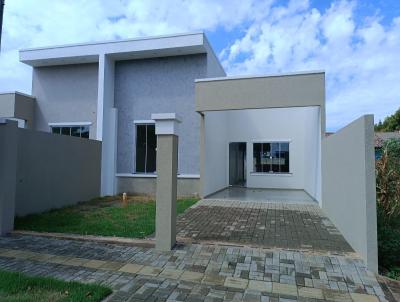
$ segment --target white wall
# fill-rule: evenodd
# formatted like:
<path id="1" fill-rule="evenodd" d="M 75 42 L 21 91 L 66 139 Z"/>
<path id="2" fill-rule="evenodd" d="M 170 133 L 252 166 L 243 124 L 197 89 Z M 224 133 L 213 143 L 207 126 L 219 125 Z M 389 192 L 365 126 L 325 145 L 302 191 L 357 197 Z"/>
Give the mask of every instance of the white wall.
<path id="1" fill-rule="evenodd" d="M 303 189 L 316 199 L 320 200 L 318 185 L 320 154 L 320 125 L 319 106 L 308 107 L 282 108 L 237 110 L 206 113 L 205 160 L 206 167 L 205 171 L 206 177 L 205 181 L 210 183 L 205 185 L 208 194 L 228 185 L 228 142 L 247 142 L 247 187 L 260 188 Z M 267 174 L 253 173 L 253 143 L 261 141 L 289 141 L 289 148 L 290 174 Z"/>
<path id="2" fill-rule="evenodd" d="M 369 269 L 374 272 L 378 271 L 377 248 L 375 175 L 374 142 L 374 123 L 372 114 L 360 118 L 350 124 L 333 135 L 323 139 L 322 150 L 322 208 L 350 244 L 366 261 Z"/>
<path id="3" fill-rule="evenodd" d="M 220 111 L 222 112 L 205 112 L 205 140 L 204 145 L 205 149 L 204 156 L 204 166 L 203 188 L 203 192 L 202 196 L 206 196 L 224 188 L 227 186 L 228 179 L 227 170 L 227 146 L 228 124 L 228 112 Z"/>

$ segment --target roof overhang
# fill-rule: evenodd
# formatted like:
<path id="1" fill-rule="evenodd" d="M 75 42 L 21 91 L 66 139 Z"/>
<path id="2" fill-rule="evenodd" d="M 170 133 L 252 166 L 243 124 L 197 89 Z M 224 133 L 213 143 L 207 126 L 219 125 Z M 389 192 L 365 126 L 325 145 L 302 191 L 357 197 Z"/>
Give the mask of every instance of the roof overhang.
<path id="1" fill-rule="evenodd" d="M 141 59 L 146 58 L 172 56 L 205 53 L 212 51 L 203 32 L 192 33 L 166 36 L 149 37 L 125 40 L 94 43 L 76 44 L 19 50 L 20 61 L 34 67 L 56 65 L 91 63 L 98 62 L 100 54 L 105 54 L 115 60 Z"/>
<path id="2" fill-rule="evenodd" d="M 312 71 L 310 72 L 301 72 L 284 74 L 253 76 L 211 78 L 195 80 L 195 107 L 197 112 L 218 111 L 253 109 L 280 108 L 317 106 L 321 107 L 321 129 L 324 134 L 325 130 L 325 71 Z"/>

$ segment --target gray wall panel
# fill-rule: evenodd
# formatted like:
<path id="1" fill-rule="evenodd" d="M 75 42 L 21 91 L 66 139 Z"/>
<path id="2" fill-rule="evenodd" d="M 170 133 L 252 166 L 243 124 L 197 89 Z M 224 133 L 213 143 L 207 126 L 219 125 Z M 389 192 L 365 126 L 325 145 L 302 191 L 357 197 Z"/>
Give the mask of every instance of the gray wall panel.
<path id="1" fill-rule="evenodd" d="M 182 116 L 182 122 L 178 133 L 180 142 L 179 147 L 179 163 L 178 167 L 179 173 L 192 174 L 199 174 L 199 130 L 200 116 L 195 112 L 194 93 L 194 79 L 207 76 L 207 59 L 205 54 L 195 55 L 138 60 L 122 61 L 116 62 L 115 69 L 115 106 L 118 110 L 118 146 L 117 173 L 134 173 L 135 139 L 134 120 L 149 120 L 152 113 L 163 113 L 174 112 Z"/>
<path id="2" fill-rule="evenodd" d="M 97 141 L 22 129 L 18 129 L 18 151 L 16 200 L 16 215 L 20 216 L 40 212 L 73 204 L 96 197 L 100 195 L 100 173 L 101 143 Z"/>
<path id="3" fill-rule="evenodd" d="M 156 192 L 156 178 L 144 177 L 117 177 L 117 194 L 120 194 L 124 192 L 135 194 L 142 194 L 154 196 Z M 178 197 L 194 196 L 198 196 L 199 194 L 200 179 L 196 178 L 178 178 L 177 183 L 177 193 Z"/>
<path id="4" fill-rule="evenodd" d="M 48 122 L 92 122 L 90 129 L 90 138 L 96 138 L 96 117 L 98 82 L 98 64 L 80 64 L 78 65 L 69 65 L 45 67 L 37 67 L 33 69 L 33 76 L 32 93 L 36 98 L 37 103 L 35 115 L 35 129 L 48 132 L 49 130 Z"/>
<path id="5" fill-rule="evenodd" d="M 322 140 L 322 208 L 354 249 L 363 257 L 371 271 L 378 272 L 377 246 L 376 198 L 375 185 L 374 134 L 374 122 L 371 114 L 358 119 L 336 133 Z"/>

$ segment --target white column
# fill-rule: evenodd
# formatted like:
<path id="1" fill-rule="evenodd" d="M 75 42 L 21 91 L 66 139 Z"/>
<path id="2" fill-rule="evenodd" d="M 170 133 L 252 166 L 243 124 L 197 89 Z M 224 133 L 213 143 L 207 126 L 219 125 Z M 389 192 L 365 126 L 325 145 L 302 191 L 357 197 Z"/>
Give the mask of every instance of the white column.
<path id="1" fill-rule="evenodd" d="M 105 54 L 99 54 L 99 66 L 98 70 L 99 74 L 98 83 L 97 125 L 96 139 L 102 141 L 101 178 L 101 196 L 116 194 L 115 184 L 116 162 L 117 129 L 117 110 L 114 106 L 114 70 L 115 62 L 110 57 Z"/>

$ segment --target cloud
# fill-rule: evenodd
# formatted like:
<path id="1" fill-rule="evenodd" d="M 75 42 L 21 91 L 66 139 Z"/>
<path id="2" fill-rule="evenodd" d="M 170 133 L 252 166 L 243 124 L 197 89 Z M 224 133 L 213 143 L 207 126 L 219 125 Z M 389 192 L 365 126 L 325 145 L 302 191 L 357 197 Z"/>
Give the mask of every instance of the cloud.
<path id="1" fill-rule="evenodd" d="M 121 0 L 117 1 L 99 0 L 40 0 L 6 0 L 3 31 L 2 52 L 0 56 L 0 91 L 20 90 L 29 93 L 31 88 L 30 68 L 18 62 L 18 50 L 25 48 L 83 42 L 108 40 L 137 37 L 141 36 L 179 33 L 196 30 L 213 30 L 217 27 L 222 27 L 228 30 L 234 28 L 249 18 L 256 11 L 268 7 L 269 0 L 260 3 L 256 1 L 226 0 L 219 1 L 207 0 L 183 1 L 173 0 L 169 1 L 149 0 L 143 1 L 139 0 L 133 1 Z"/>
<path id="2" fill-rule="evenodd" d="M 233 74 L 246 74 L 273 73 L 322 69 L 326 71 L 327 113 L 328 129 L 336 130 L 363 114 L 374 113 L 377 121 L 397 110 L 400 105 L 400 91 L 398 84 L 400 77 L 400 18 L 393 19 L 392 23 L 386 26 L 381 23 L 379 16 L 361 18 L 361 24 L 356 23 L 357 6 L 355 2 L 345 1 L 333 2 L 329 9 L 323 12 L 311 7 L 307 1 L 291 1 L 288 6 L 274 8 L 262 19 L 251 24 L 242 37 L 226 47 L 219 55 L 228 73 Z"/>
<path id="3" fill-rule="evenodd" d="M 372 16 L 359 15 L 358 3 L 354 1 L 333 1 L 329 8 L 323 11 L 313 7 L 308 0 L 275 1 L 271 0 L 215 0 L 172 1 L 148 0 L 144 1 L 70 0 L 8 0 L 5 7 L 4 32 L 0 57 L 0 91 L 19 90 L 29 93 L 31 84 L 31 69 L 18 61 L 18 49 L 32 47 L 91 41 L 109 40 L 141 36 L 178 33 L 197 30 L 228 33 L 235 38 L 219 53 L 228 74 L 257 74 L 306 70 L 325 69 L 327 78 L 327 114 L 328 129 L 337 129 L 364 113 L 375 113 L 378 120 L 394 112 L 400 104 L 398 83 L 400 78 L 400 17 L 393 18 L 390 23 L 383 24 L 383 17 L 377 13 Z"/>

